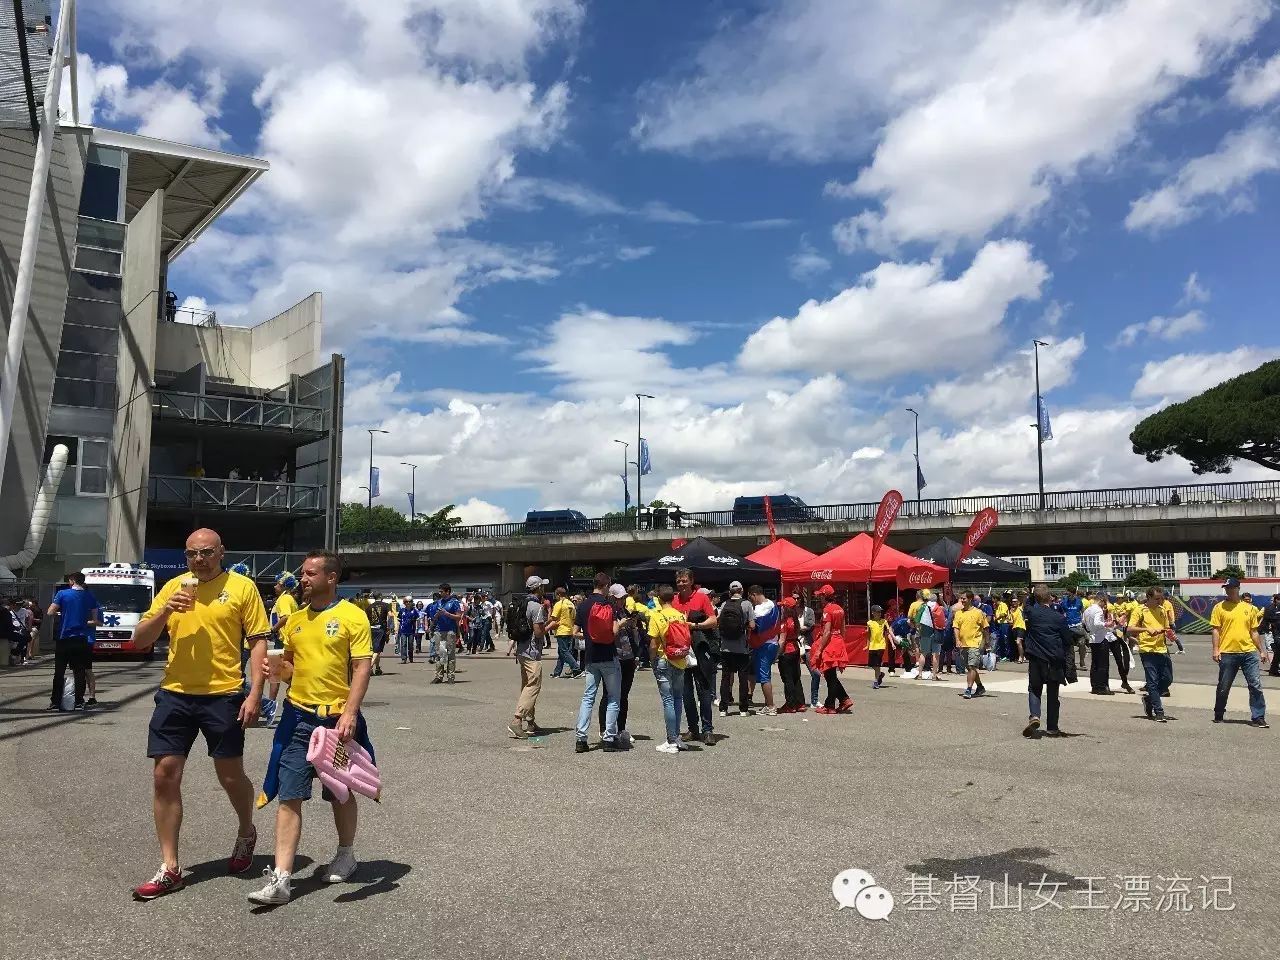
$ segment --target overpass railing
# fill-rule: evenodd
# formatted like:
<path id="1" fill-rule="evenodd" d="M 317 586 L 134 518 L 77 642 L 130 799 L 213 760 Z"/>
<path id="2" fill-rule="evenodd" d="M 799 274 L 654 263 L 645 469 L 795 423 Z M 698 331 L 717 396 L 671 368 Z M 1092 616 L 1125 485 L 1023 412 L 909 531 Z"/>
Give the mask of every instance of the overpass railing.
<path id="1" fill-rule="evenodd" d="M 1252 502 L 1280 500 L 1280 480 L 1271 480 L 1045 492 L 1044 512 Z M 553 527 L 536 527 L 522 522 L 440 528 L 417 527 L 367 533 L 340 533 L 342 547 L 379 543 L 427 542 L 460 539 L 502 539 L 516 537 L 623 531 L 635 529 L 636 517 L 609 516 Z M 900 517 L 970 517 L 986 507 L 994 507 L 1002 514 L 1040 512 L 1040 494 L 1026 493 L 906 500 Z M 764 525 L 759 519 L 735 520 L 734 510 L 690 512 L 660 508 L 641 516 L 641 530 L 662 529 L 689 536 L 717 528 Z M 775 518 L 779 525 L 833 522 L 872 523 L 879 503 L 872 502 L 809 506 L 800 511 L 790 507 Z"/>

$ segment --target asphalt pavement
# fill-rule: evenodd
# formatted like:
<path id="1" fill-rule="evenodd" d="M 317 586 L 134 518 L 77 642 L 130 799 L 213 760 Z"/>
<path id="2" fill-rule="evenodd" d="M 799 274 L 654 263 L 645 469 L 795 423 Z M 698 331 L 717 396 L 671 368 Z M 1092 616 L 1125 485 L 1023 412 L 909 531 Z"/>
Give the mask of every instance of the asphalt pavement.
<path id="1" fill-rule="evenodd" d="M 1280 885 L 1274 822 L 1277 730 L 1249 728 L 1244 684 L 1238 681 L 1226 724 L 1210 723 L 1212 665 L 1207 638 L 1192 638 L 1178 658 L 1166 726 L 1145 721 L 1135 697 L 1071 696 L 1063 704 L 1063 739 L 1023 739 L 1026 703 L 1016 666 L 1004 664 L 988 681 L 992 696 L 965 702 L 959 684 L 893 680 L 874 692 L 866 669 L 846 670 L 853 715 L 716 718 L 717 745 L 675 756 L 660 755 L 661 708 L 651 673 L 639 672 L 631 698 L 634 751 L 574 755 L 572 727 L 584 682 L 546 679 L 537 717 L 551 733 L 538 741 L 512 741 L 504 729 L 519 686 L 516 664 L 498 654 L 463 659 L 457 685 L 429 685 L 430 665 L 391 663 L 370 689 L 366 712 L 386 787 L 382 804 L 362 801 L 354 881 L 331 887 L 307 878 L 334 853 L 332 818 L 319 798 L 306 808 L 294 902 L 279 908 L 254 908 L 245 900 L 269 862 L 275 808 L 258 812 L 261 840 L 253 870 L 242 878 L 224 875 L 235 823 L 199 741 L 187 770 L 182 858 L 190 886 L 154 903 L 133 903 L 129 891 L 157 868 L 145 734 L 160 664 L 98 664 L 100 710 L 88 714 L 46 715 L 51 664 L 0 673 L 0 801 L 8 833 L 0 880 L 0 943 L 5 958 L 224 957 L 232 954 L 342 957 L 763 958 L 1063 958 L 1130 957 L 1257 958 L 1276 955 L 1280 928 L 1270 894 Z M 887 920 L 868 919 L 832 898 L 833 878 L 852 867 L 867 871 L 895 901 Z M 270 733 L 253 730 L 245 764 L 256 783 L 264 771 Z M 889 901 L 874 891 L 864 897 L 864 912 L 883 911 Z M 1264 678 L 1274 703 L 1280 703 L 1280 682 Z"/>

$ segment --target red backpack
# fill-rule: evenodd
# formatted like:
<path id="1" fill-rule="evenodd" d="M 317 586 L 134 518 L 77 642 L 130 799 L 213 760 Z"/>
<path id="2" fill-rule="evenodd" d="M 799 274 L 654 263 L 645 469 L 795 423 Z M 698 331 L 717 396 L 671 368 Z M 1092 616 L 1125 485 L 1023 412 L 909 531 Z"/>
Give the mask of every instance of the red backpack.
<path id="1" fill-rule="evenodd" d="M 668 661 L 685 659 L 691 651 L 691 630 L 688 622 L 683 620 L 669 622 L 664 643 L 664 654 Z"/>
<path id="2" fill-rule="evenodd" d="M 614 645 L 616 638 L 613 627 L 615 620 L 614 609 L 611 603 L 597 601 L 593 605 L 587 619 L 587 634 L 593 642 L 602 645 Z"/>
<path id="3" fill-rule="evenodd" d="M 946 612 L 940 602 L 935 602 L 930 611 L 932 622 L 934 629 L 940 631 L 945 630 L 946 626 Z"/>

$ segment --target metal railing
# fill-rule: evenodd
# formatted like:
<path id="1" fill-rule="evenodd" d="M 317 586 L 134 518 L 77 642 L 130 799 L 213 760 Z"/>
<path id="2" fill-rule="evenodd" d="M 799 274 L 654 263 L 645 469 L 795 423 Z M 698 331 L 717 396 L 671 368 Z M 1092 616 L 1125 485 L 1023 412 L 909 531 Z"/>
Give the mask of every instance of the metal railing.
<path id="1" fill-rule="evenodd" d="M 163 421 L 176 421 L 195 424 L 213 424 L 246 429 L 266 429 L 321 434 L 325 429 L 325 412 L 323 408 L 267 399 L 226 397 L 158 389 L 152 393 L 153 418 Z"/>
<path id="2" fill-rule="evenodd" d="M 323 486 L 267 481 L 212 479 L 154 475 L 149 478 L 149 506 L 194 509 L 290 513 L 319 513 L 324 511 Z"/>
<path id="3" fill-rule="evenodd" d="M 1050 512 L 1271 501 L 1280 500 L 1280 481 L 1252 481 L 1048 492 L 1044 496 L 1044 512 Z M 566 521 L 552 527 L 516 523 L 463 526 L 448 529 L 419 527 L 368 534 L 340 532 L 340 543 L 344 548 L 374 543 L 408 543 L 471 539 L 497 539 L 636 530 L 636 517 L 613 516 L 576 522 Z M 1040 494 L 1032 493 L 912 500 L 905 501 L 900 517 L 971 517 L 986 507 L 994 507 L 1002 514 L 1035 513 L 1040 511 Z M 659 509 L 641 517 L 640 530 L 660 529 L 691 536 L 713 528 L 764 526 L 756 514 L 746 519 L 730 510 L 699 512 Z M 779 508 L 774 515 L 778 526 L 817 524 L 829 522 L 872 523 L 879 504 L 874 502 Z"/>
<path id="4" fill-rule="evenodd" d="M 306 555 L 306 552 L 273 552 L 269 551 L 239 552 L 227 550 L 224 563 L 227 568 L 243 562 L 249 569 L 249 575 L 255 579 L 273 579 L 281 573 L 288 572 L 297 574 Z"/>

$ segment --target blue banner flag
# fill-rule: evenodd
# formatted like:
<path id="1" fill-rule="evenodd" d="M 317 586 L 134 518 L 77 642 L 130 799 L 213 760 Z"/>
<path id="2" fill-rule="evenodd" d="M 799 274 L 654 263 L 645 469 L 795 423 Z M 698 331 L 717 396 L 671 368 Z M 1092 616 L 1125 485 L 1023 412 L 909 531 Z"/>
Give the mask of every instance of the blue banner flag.
<path id="1" fill-rule="evenodd" d="M 648 475 L 651 471 L 651 464 L 648 444 L 646 439 L 640 438 L 639 468 L 641 476 Z"/>
<path id="2" fill-rule="evenodd" d="M 414 498 L 414 493 L 407 493 L 410 509 L 409 515 L 411 520 L 416 516 Z"/>
<path id="3" fill-rule="evenodd" d="M 917 461 L 917 487 L 921 490 L 927 486 L 926 482 L 919 464 Z"/>
<path id="4" fill-rule="evenodd" d="M 1052 440 L 1053 436 L 1049 414 L 1043 398 L 1039 399 L 1039 411 L 1038 413 L 1041 437 L 1041 441 Z"/>
<path id="5" fill-rule="evenodd" d="M 371 497 L 376 498 L 380 496 L 380 468 L 376 467 L 370 467 L 370 482 L 369 484 Z"/>

